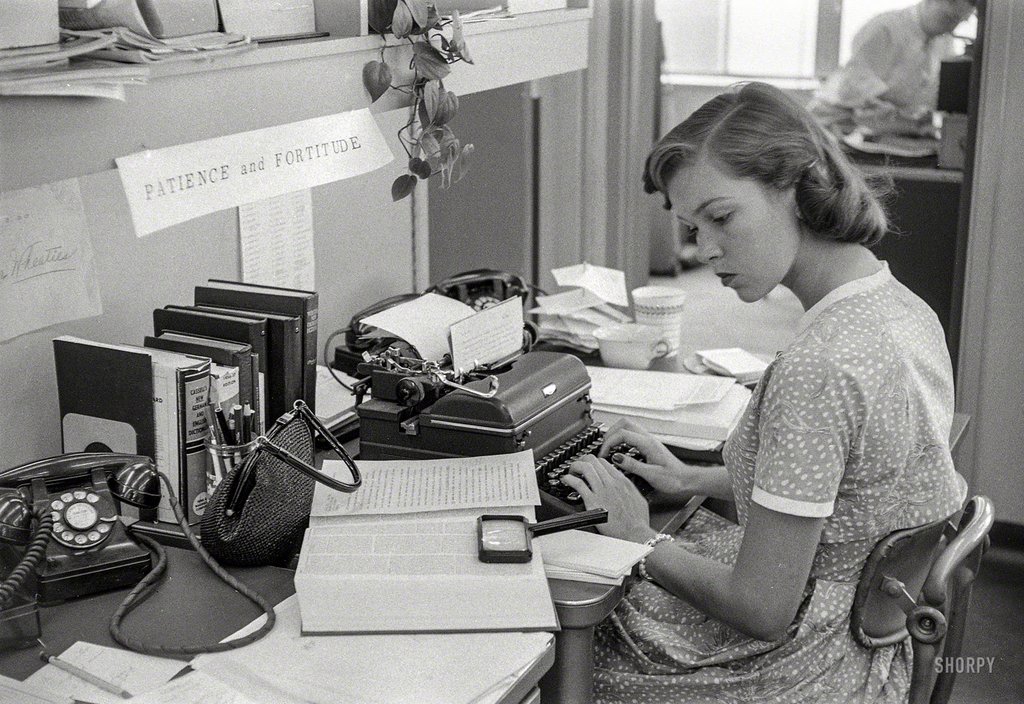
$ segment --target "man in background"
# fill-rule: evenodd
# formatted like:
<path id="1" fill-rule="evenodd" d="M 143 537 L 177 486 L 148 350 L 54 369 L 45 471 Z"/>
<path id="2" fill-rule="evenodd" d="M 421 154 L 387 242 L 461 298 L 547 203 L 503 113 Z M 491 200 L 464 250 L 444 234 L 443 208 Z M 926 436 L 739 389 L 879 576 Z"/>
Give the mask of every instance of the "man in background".
<path id="1" fill-rule="evenodd" d="M 845 134 L 858 127 L 866 128 L 875 134 L 901 134 L 923 136 L 935 136 L 931 117 L 936 106 L 940 62 L 957 54 L 952 31 L 974 12 L 975 0 L 922 0 L 915 5 L 883 13 L 869 20 L 853 38 L 851 59 L 824 82 L 809 106 L 815 115 L 835 131 Z"/>

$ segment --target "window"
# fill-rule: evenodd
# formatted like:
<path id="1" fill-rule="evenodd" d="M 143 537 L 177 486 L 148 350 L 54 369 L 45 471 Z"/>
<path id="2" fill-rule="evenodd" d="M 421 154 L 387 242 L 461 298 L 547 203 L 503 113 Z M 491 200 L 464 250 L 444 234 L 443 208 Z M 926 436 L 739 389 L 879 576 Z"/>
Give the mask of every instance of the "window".
<path id="1" fill-rule="evenodd" d="M 848 58 L 854 33 L 871 17 L 881 12 L 913 4 L 911 0 L 721 0 L 656 0 L 657 15 L 662 24 L 665 58 L 663 74 L 799 79 L 812 80 L 829 74 Z M 957 29 L 957 36 L 975 37 L 976 18 L 972 17 Z"/>

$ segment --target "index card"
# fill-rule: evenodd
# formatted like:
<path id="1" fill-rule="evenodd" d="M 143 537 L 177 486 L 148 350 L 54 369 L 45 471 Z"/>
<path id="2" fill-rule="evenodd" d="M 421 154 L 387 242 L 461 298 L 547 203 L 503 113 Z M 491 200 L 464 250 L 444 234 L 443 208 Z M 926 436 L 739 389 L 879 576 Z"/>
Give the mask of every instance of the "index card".
<path id="1" fill-rule="evenodd" d="M 103 312 L 82 199 L 77 178 L 0 194 L 0 342 L 58 323 L 99 315 Z"/>
<path id="2" fill-rule="evenodd" d="M 392 514 L 467 508 L 486 508 L 540 504 L 532 450 L 524 450 L 512 454 L 430 460 L 390 460 L 357 462 L 363 481 L 361 488 L 353 493 L 337 492 L 317 482 L 311 512 L 311 516 L 331 516 L 369 514 Z M 342 477 L 347 475 L 347 469 L 341 460 L 324 460 L 323 471 L 331 476 Z"/>
<path id="3" fill-rule="evenodd" d="M 489 364 L 511 356 L 523 347 L 523 331 L 524 323 L 521 299 L 516 296 L 454 323 L 450 327 L 453 368 L 460 374 L 471 371 L 479 366 Z"/>
<path id="4" fill-rule="evenodd" d="M 733 378 L 669 372 L 631 370 L 588 366 L 587 370 L 592 380 L 591 396 L 593 403 L 640 409 L 662 410 L 669 411 L 686 405 L 712 403 L 722 400 L 735 383 Z"/>
<path id="5" fill-rule="evenodd" d="M 449 352 L 448 332 L 452 324 L 476 313 L 470 306 L 456 299 L 432 293 L 427 293 L 413 299 L 362 319 L 364 324 L 377 327 L 410 343 L 424 360 L 438 361 Z"/>

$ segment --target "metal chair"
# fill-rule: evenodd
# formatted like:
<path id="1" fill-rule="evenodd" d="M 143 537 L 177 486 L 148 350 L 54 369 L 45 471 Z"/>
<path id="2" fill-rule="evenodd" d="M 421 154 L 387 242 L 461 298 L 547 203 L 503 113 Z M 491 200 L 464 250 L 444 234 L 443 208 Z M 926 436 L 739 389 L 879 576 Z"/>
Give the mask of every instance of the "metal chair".
<path id="1" fill-rule="evenodd" d="M 994 520 L 993 503 L 985 496 L 975 496 L 969 500 L 963 510 L 946 519 L 914 528 L 895 531 L 878 542 L 867 561 L 858 584 L 851 617 L 851 633 L 861 645 L 872 649 L 899 643 L 909 636 L 913 639 L 913 667 L 909 704 L 945 704 L 949 699 L 955 679 L 955 667 L 935 668 L 936 659 L 959 656 L 972 587 L 989 542 L 988 535 Z"/>

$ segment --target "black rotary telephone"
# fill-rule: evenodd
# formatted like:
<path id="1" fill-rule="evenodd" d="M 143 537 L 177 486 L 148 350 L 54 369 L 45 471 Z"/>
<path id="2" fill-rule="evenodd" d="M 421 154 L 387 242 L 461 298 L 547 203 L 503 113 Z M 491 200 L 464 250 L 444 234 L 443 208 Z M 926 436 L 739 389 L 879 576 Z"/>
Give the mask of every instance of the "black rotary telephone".
<path id="1" fill-rule="evenodd" d="M 530 288 L 519 275 L 503 271 L 488 269 L 477 269 L 453 275 L 429 288 L 425 291 L 435 293 L 460 300 L 478 311 L 517 296 L 523 299 L 524 304 Z"/>
<path id="2" fill-rule="evenodd" d="M 34 569 L 40 603 L 46 604 L 107 590 L 130 586 L 140 581 L 152 567 L 150 553 L 129 538 L 119 517 L 123 503 L 143 509 L 155 509 L 160 499 L 160 482 L 149 458 L 130 454 L 81 452 L 36 461 L 0 472 L 0 540 L 7 544 L 0 554 L 0 576 L 16 571 L 20 565 L 11 564 L 22 548 L 42 539 L 41 533 L 51 533 L 43 556 Z M 27 550 L 21 561 L 31 558 Z"/>

